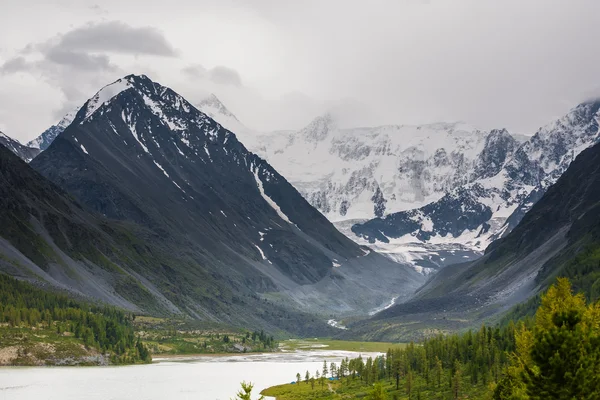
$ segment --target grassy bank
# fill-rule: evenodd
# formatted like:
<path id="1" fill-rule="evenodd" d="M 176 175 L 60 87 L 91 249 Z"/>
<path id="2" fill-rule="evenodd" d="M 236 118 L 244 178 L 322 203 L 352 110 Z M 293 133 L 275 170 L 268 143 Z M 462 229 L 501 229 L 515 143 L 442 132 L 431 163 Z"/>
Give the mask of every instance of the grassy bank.
<path id="1" fill-rule="evenodd" d="M 315 338 L 311 339 L 290 339 L 280 343 L 280 349 L 289 351 L 302 350 L 310 351 L 311 350 L 338 350 L 360 352 L 379 352 L 384 353 L 391 348 L 400 348 L 405 347 L 406 343 L 378 342 L 352 341 L 337 340 L 325 338 Z"/>
<path id="2" fill-rule="evenodd" d="M 161 356 L 174 355 L 214 354 L 235 353 L 270 352 L 278 350 L 278 342 L 271 336 L 262 331 L 254 331 L 238 329 L 217 325 L 209 325 L 192 320 L 158 318 L 138 316 L 134 319 L 134 324 L 137 334 L 152 354 Z"/>
<path id="3" fill-rule="evenodd" d="M 316 381 L 313 388 L 312 383 L 287 384 L 271 387 L 262 391 L 262 395 L 273 397 L 277 400 L 322 400 L 345 399 L 362 399 L 378 398 L 371 396 L 375 389 L 373 385 L 366 385 L 359 380 L 350 378 L 339 381 Z M 416 399 L 445 399 L 452 398 L 452 388 L 448 385 L 439 389 L 433 388 L 422 379 L 418 378 L 413 381 L 410 396 L 407 390 L 405 379 L 397 389 L 394 381 L 381 381 L 381 388 L 385 399 L 403 400 Z M 463 388 L 460 393 L 460 399 L 489 399 L 492 392 L 490 385 L 471 385 L 468 379 L 463 379 Z"/>

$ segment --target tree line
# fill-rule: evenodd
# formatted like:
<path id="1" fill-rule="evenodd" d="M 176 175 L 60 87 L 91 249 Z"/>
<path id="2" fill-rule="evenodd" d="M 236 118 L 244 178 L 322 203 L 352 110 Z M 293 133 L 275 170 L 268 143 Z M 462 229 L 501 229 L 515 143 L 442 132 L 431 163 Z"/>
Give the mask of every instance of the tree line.
<path id="1" fill-rule="evenodd" d="M 312 384 L 313 390 L 317 382 L 326 392 L 325 381 L 332 378 L 340 383 L 338 391 L 374 400 L 397 399 L 459 399 L 466 398 L 539 400 L 544 399 L 600 399 L 600 306 L 598 302 L 587 304 L 583 294 L 574 294 L 568 278 L 560 278 L 541 298 L 541 304 L 534 317 L 515 324 L 511 321 L 503 326 L 493 327 L 483 326 L 478 330 L 459 334 L 434 336 L 419 343 L 410 343 L 406 347 L 390 349 L 385 355 L 376 357 L 345 359 L 338 365 L 325 361 L 321 370 L 314 373 L 297 374 L 296 383 Z"/>
<path id="2" fill-rule="evenodd" d="M 400 391 L 410 399 L 421 398 L 426 391 L 428 398 L 460 398 L 465 386 L 478 387 L 483 391 L 487 390 L 489 384 L 497 382 L 501 379 L 503 369 L 508 365 L 510 358 L 507 354 L 515 349 L 515 324 L 502 328 L 494 328 L 482 326 L 478 331 L 471 331 L 461 335 L 440 335 L 426 340 L 419 344 L 411 343 L 403 348 L 389 349 L 386 354 L 378 357 L 343 359 L 340 364 L 324 362 L 323 368 L 312 375 L 307 371 L 303 378 L 306 384 L 317 382 L 323 389 L 327 379 L 339 380 L 342 386 L 350 385 L 357 391 L 372 388 L 374 398 L 385 398 L 386 390 L 377 383 L 386 382 L 390 392 L 398 396 Z M 297 374 L 297 383 L 300 383 L 300 374 Z"/>
<path id="3" fill-rule="evenodd" d="M 111 307 L 94 305 L 74 300 L 65 295 L 42 290 L 28 283 L 0 274 L 0 322 L 7 324 L 11 327 L 41 327 L 55 330 L 59 334 L 69 333 L 81 340 L 86 347 L 96 349 L 103 353 L 111 355 L 111 362 L 119 363 L 151 362 L 151 356 L 147 348 L 136 338 L 132 322 L 134 316 L 121 310 Z"/>

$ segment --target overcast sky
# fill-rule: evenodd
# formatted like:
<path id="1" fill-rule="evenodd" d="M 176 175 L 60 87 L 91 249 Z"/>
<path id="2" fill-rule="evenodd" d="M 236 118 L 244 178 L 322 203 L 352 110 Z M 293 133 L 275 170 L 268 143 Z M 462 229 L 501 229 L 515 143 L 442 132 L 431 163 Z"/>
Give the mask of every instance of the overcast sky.
<path id="1" fill-rule="evenodd" d="M 306 0 L 302 1 L 280 0 L 3 0 L 0 16 L 0 130 L 24 142 L 36 136 L 72 108 L 83 103 L 101 87 L 129 73 L 142 73 L 179 92 L 194 103 L 212 92 L 246 125 L 257 130 L 298 129 L 320 114 L 331 110 L 343 126 L 420 123 L 462 120 L 484 129 L 505 127 L 514 132 L 529 134 L 581 101 L 600 95 L 598 22 L 600 0 Z"/>

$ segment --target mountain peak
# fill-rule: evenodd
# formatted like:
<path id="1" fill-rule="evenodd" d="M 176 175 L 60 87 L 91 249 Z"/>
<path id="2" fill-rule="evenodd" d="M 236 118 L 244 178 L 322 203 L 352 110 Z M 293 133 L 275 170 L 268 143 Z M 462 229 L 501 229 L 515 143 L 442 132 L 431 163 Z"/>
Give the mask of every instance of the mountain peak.
<path id="1" fill-rule="evenodd" d="M 72 123 L 80 109 L 80 107 L 76 107 L 62 117 L 62 118 L 57 124 L 53 125 L 37 137 L 29 142 L 28 141 L 27 146 L 38 149 L 42 151 L 46 150 L 55 138 L 61 133 Z"/>
<path id="2" fill-rule="evenodd" d="M 95 113 L 103 105 L 122 92 L 129 89 L 135 85 L 133 84 L 140 79 L 148 79 L 145 75 L 139 76 L 133 75 L 129 75 L 101 88 L 92 98 L 87 101 L 82 109 L 85 110 L 82 118 L 83 120 L 87 119 Z"/>
<path id="3" fill-rule="evenodd" d="M 502 129 L 493 129 L 489 132 L 488 137 L 498 138 L 501 137 L 511 137 L 512 139 L 512 135 L 504 128 L 500 128 Z"/>
<path id="4" fill-rule="evenodd" d="M 12 138 L 0 131 L 0 144 L 7 148 L 26 162 L 30 162 L 33 158 L 39 154 L 39 149 L 34 148 L 26 146 L 22 144 L 17 140 Z"/>
<path id="5" fill-rule="evenodd" d="M 422 278 L 405 267 L 401 282 L 397 264 L 374 254 L 366 259 L 360 247 L 337 231 L 325 217 L 315 209 L 266 161 L 252 153 L 238 141 L 235 134 L 191 104 L 176 92 L 145 77 L 127 76 L 100 90 L 78 113 L 77 118 L 35 162 L 33 166 L 91 209 L 111 219 L 125 220 L 156 232 L 156 237 L 175 248 L 187 248 L 185 258 L 198 261 L 191 274 L 202 278 L 220 274 L 235 286 L 264 291 L 277 289 L 280 282 L 285 289 L 324 282 L 314 291 L 321 296 L 330 284 L 333 292 L 339 283 L 328 278 L 336 264 L 344 263 L 342 275 L 355 266 L 360 271 L 382 272 L 382 266 L 390 272 L 389 286 L 394 289 L 386 297 L 402 291 L 407 282 L 413 288 Z M 167 261 L 162 269 L 152 270 L 151 274 L 173 274 L 179 269 L 182 281 L 188 279 L 190 262 Z M 359 290 L 350 277 L 345 280 L 344 294 Z M 377 283 L 377 295 L 382 287 Z"/>
<path id="6" fill-rule="evenodd" d="M 147 105 L 152 108 L 154 112 L 164 117 L 163 108 L 172 108 L 176 110 L 182 110 L 187 113 L 194 107 L 229 130 L 237 134 L 249 131 L 225 106 L 213 93 L 199 103 L 195 107 L 173 91 L 153 81 L 146 75 L 129 74 L 103 87 L 80 108 L 76 108 L 65 115 L 57 124 L 50 127 L 39 136 L 28 143 L 28 146 L 45 151 L 57 136 L 62 133 L 75 119 L 80 124 L 89 119 L 94 117 L 103 106 L 111 102 L 122 93 L 132 89 L 137 92 Z"/>
<path id="7" fill-rule="evenodd" d="M 325 139 L 328 135 L 328 133 L 336 128 L 336 124 L 332 114 L 326 113 L 320 116 L 319 116 L 314 119 L 304 128 L 300 132 L 300 134 L 309 140 L 316 141 L 321 141 Z"/>
<path id="8" fill-rule="evenodd" d="M 70 125 L 75 118 L 80 108 L 81 107 L 76 107 L 63 116 L 63 118 L 55 125 L 58 127 L 63 129 L 63 130 Z"/>
<path id="9" fill-rule="evenodd" d="M 599 116 L 600 110 L 600 99 L 595 99 L 584 102 L 576 107 L 572 111 L 579 114 L 584 118 L 594 118 Z"/>
<path id="10" fill-rule="evenodd" d="M 130 82 L 133 82 L 135 81 L 142 82 L 144 81 L 149 82 L 147 81 L 152 82 L 152 81 L 147 75 L 143 74 L 130 74 L 121 79 L 124 79 Z"/>
<path id="11" fill-rule="evenodd" d="M 227 109 L 225 105 L 221 102 L 215 94 L 211 93 L 209 96 L 199 102 L 197 105 L 199 109 L 213 118 L 220 122 L 218 118 L 219 116 L 226 117 L 233 120 L 238 121 L 237 117 Z"/>
<path id="12" fill-rule="evenodd" d="M 121 93 L 135 87 L 138 92 L 149 94 L 149 93 L 158 94 L 158 89 L 161 89 L 161 97 L 168 89 L 153 81 L 146 75 L 142 74 L 140 75 L 130 74 L 113 82 L 105 86 L 101 89 L 91 98 L 84 104 L 85 113 L 82 119 L 87 119 L 91 116 L 106 103 L 110 102 L 110 101 Z"/>

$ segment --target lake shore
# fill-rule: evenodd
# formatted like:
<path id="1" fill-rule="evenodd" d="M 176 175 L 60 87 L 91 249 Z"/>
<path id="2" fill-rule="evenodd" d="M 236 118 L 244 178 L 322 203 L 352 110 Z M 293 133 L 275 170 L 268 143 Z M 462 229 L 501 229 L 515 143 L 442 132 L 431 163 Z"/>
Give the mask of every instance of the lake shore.
<path id="1" fill-rule="evenodd" d="M 297 373 L 314 372 L 322 367 L 323 361 L 340 363 L 343 357 L 356 357 L 358 353 L 337 350 L 333 351 L 319 350 L 268 353 L 209 355 L 196 355 L 188 360 L 184 357 L 164 358 L 162 362 L 142 365 L 112 366 L 97 368 L 65 367 L 58 368 L 38 367 L 16 368 L 0 368 L 0 399 L 23 400 L 35 398 L 50 400 L 79 400 L 83 398 L 94 400 L 106 399 L 123 400 L 142 398 L 148 400 L 161 400 L 167 398 L 174 400 L 203 399 L 210 400 L 227 400 L 233 397 L 238 390 L 242 381 L 255 383 L 254 394 L 275 385 L 294 380 Z"/>

